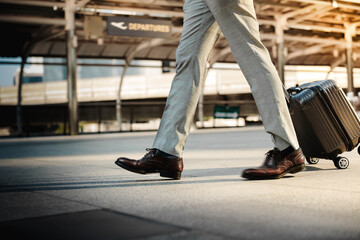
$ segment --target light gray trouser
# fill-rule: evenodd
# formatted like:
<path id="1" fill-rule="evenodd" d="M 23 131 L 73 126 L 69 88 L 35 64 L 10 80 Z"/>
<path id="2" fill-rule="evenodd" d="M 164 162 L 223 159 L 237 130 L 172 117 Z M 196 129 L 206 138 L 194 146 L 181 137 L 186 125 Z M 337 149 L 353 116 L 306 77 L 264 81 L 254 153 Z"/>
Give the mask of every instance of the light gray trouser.
<path id="1" fill-rule="evenodd" d="M 270 56 L 266 48 L 261 42 L 259 34 L 259 28 L 252 0 L 186 0 L 184 6 L 185 15 L 182 36 L 176 54 L 176 71 L 158 132 L 154 142 L 153 147 L 177 156 L 182 156 L 183 149 L 189 132 L 199 98 L 203 88 L 207 62 L 211 51 L 222 31 L 228 43 L 237 62 L 241 68 L 249 84 L 264 125 L 266 132 L 270 133 L 275 146 L 281 150 L 291 146 L 295 149 L 299 147 L 294 129 L 287 106 L 280 79 L 274 66 L 271 61 Z"/>

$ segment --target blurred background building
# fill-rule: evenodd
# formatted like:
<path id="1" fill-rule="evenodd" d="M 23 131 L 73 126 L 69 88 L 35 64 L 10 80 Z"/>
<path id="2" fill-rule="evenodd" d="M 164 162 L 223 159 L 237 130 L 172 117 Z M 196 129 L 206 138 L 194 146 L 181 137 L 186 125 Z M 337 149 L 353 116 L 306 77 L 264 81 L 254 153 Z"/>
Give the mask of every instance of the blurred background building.
<path id="1" fill-rule="evenodd" d="M 183 16 L 183 0 L 107 0 L 103 1 L 89 0 L 44 1 L 40 0 L 0 0 L 0 25 L 4 34 L 0 41 L 0 135 L 20 135 L 24 136 L 52 134 L 74 134 L 92 132 L 127 131 L 157 129 L 175 71 L 175 52 L 181 35 Z M 306 82 L 331 78 L 335 80 L 346 92 L 357 109 L 360 84 L 360 2 L 356 0 L 254 0 L 262 41 L 269 50 L 273 61 L 285 86 L 289 87 Z M 209 60 L 206 84 L 194 120 L 194 127 L 238 126 L 261 121 L 247 83 L 232 55 L 225 38 L 221 36 L 215 47 Z"/>

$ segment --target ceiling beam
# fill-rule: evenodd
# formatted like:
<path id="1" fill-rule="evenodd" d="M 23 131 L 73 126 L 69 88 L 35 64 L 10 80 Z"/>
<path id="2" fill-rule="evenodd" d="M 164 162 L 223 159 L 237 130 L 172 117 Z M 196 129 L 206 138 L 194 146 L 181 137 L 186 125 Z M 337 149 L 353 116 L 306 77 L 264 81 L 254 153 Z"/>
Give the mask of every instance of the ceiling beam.
<path id="1" fill-rule="evenodd" d="M 325 32 L 330 32 L 345 33 L 345 29 L 343 28 L 328 27 L 324 26 L 315 25 L 307 24 L 303 24 L 288 22 L 285 26 L 285 27 L 289 27 L 295 29 L 309 30 L 313 30 Z M 276 25 L 276 21 L 274 20 L 262 19 L 258 19 L 259 24 L 262 25 L 270 25 L 274 26 Z"/>
<path id="2" fill-rule="evenodd" d="M 182 11 L 177 11 L 158 9 L 143 8 L 135 7 L 126 7 L 112 6 L 96 5 L 92 5 L 87 8 L 83 8 L 80 10 L 84 11 L 100 13 L 103 12 L 103 13 L 112 14 L 107 11 L 114 11 L 115 15 L 117 11 L 118 12 L 129 12 L 134 14 L 132 15 L 141 15 L 139 14 L 146 15 L 155 15 L 165 17 L 184 17 L 184 12 Z"/>
<path id="3" fill-rule="evenodd" d="M 47 18 L 41 17 L 25 16 L 5 15 L 0 15 L 0 22 L 5 22 L 16 23 L 27 24 L 46 25 L 60 25 L 65 26 L 65 19 L 61 18 Z"/>
<path id="4" fill-rule="evenodd" d="M 136 54 L 142 50 L 151 48 L 156 46 L 160 46 L 165 44 L 169 44 L 180 41 L 180 37 L 173 39 L 161 39 L 155 38 L 145 42 L 143 42 L 138 45 L 132 50 L 128 53 L 126 55 L 126 62 L 129 64 L 134 58 Z"/>
<path id="5" fill-rule="evenodd" d="M 341 8 L 346 8 L 356 10 L 360 10 L 360 5 L 358 1 L 350 1 L 352 2 L 347 1 L 349 3 L 343 3 L 347 0 L 343 1 L 339 1 L 339 0 L 337 2 L 338 7 Z M 327 6 L 332 5 L 332 3 L 331 1 L 313 0 L 291 0 L 294 1 L 302 3 L 309 3 L 314 4 Z"/>
<path id="6" fill-rule="evenodd" d="M 9 4 L 19 5 L 32 6 L 49 7 L 53 7 L 55 6 L 61 8 L 65 8 L 65 2 L 46 1 L 41 1 L 17 0 L 0 0 L 0 3 Z"/>
<path id="7" fill-rule="evenodd" d="M 333 7 L 331 6 L 327 6 L 316 10 L 316 11 L 310 13 L 303 16 L 297 17 L 294 19 L 288 21 L 293 24 L 301 22 L 310 18 L 312 18 L 320 14 L 326 13 L 327 12 L 333 9 Z"/>
<path id="8" fill-rule="evenodd" d="M 313 12 L 320 8 L 322 6 L 314 5 L 310 5 L 308 6 L 307 6 L 303 8 L 298 9 L 284 14 L 282 14 L 282 16 L 288 19 L 299 15 L 305 14 L 311 12 Z"/>
<path id="9" fill-rule="evenodd" d="M 341 0 L 342 2 L 355 3 L 359 4 L 359 0 Z"/>
<path id="10" fill-rule="evenodd" d="M 184 3 L 183 1 L 175 1 L 157 0 L 103 0 L 98 2 L 116 3 L 124 3 L 131 4 L 148 5 L 152 5 L 156 4 L 161 6 L 178 7 L 183 7 Z"/>
<path id="11" fill-rule="evenodd" d="M 286 58 L 286 61 L 288 61 L 292 59 L 300 56 L 309 55 L 321 52 L 323 52 L 323 48 L 326 47 L 331 46 L 331 44 L 320 44 L 318 45 L 306 48 L 289 53 Z"/>
<path id="12" fill-rule="evenodd" d="M 19 23 L 23 24 L 46 25 L 56 25 L 65 26 L 66 21 L 62 18 L 52 18 L 38 17 L 28 16 L 8 15 L 0 15 L 0 22 Z M 83 22 L 77 21 L 76 20 L 75 25 L 78 27 L 83 27 Z"/>
<path id="13" fill-rule="evenodd" d="M 0 0 L 0 3 L 19 5 L 35 6 L 52 7 L 56 6 L 60 8 L 65 8 L 65 2 L 51 1 L 27 0 Z M 162 6 L 167 6 L 182 7 L 184 1 L 175 1 L 171 2 L 163 0 L 105 0 L 101 1 L 92 1 L 98 3 L 102 2 L 111 3 L 111 2 L 118 3 L 133 3 L 153 5 L 156 4 Z M 358 0 L 344 0 L 340 1 L 338 0 L 338 8 L 346 8 L 354 10 L 360 10 L 360 4 Z M 254 0 L 255 4 L 268 5 L 272 6 L 285 7 L 296 9 L 302 9 L 300 5 L 299 7 L 289 4 L 283 3 L 274 3 L 262 0 Z M 291 0 L 292 2 L 307 3 L 315 4 L 320 5 L 327 6 L 331 5 L 331 1 L 313 0 Z M 95 6 L 99 8 L 104 7 L 108 7 L 108 5 L 95 4 Z M 81 4 L 81 1 L 77 2 Z M 91 3 L 91 0 L 88 2 Z M 119 6 L 116 7 L 119 8 Z"/>
<path id="14" fill-rule="evenodd" d="M 311 30 L 326 32 L 344 33 L 345 33 L 345 29 L 343 28 L 329 27 L 317 25 L 303 24 L 294 23 L 288 22 L 286 26 L 294 29 Z"/>
<path id="15" fill-rule="evenodd" d="M 322 44 L 326 43 L 327 44 L 340 45 L 344 45 L 345 47 L 346 41 L 343 39 L 339 40 L 332 38 L 326 38 L 312 37 L 296 36 L 285 34 L 284 36 L 284 40 L 287 41 L 299 42 L 308 43 L 317 43 Z M 275 34 L 271 33 L 261 33 L 260 36 L 262 40 L 275 40 L 276 38 Z M 356 47 L 360 47 L 360 42 L 353 42 L 353 46 Z"/>

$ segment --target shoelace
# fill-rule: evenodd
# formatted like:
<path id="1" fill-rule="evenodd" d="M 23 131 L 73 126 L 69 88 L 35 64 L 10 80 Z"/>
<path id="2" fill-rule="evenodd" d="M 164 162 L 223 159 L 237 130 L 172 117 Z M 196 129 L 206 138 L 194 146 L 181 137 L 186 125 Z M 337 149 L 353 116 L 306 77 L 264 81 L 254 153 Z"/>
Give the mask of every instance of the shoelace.
<path id="1" fill-rule="evenodd" d="M 277 159 L 276 154 L 277 156 L 280 152 L 280 150 L 276 148 L 275 148 L 271 150 L 270 150 L 265 154 L 266 156 L 264 164 L 266 166 L 270 166 L 277 162 Z M 274 161 L 272 164 L 271 161 Z"/>
<path id="2" fill-rule="evenodd" d="M 155 149 L 153 148 L 146 148 L 147 153 L 144 155 L 144 158 L 153 157 L 155 156 Z"/>

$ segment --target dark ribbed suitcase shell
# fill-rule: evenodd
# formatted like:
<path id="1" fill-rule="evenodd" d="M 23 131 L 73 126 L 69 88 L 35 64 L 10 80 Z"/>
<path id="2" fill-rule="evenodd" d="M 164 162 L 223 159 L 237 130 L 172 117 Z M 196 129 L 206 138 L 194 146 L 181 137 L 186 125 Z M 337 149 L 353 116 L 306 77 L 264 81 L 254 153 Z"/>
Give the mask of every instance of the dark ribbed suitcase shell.
<path id="1" fill-rule="evenodd" d="M 337 155 L 343 152 L 352 150 L 358 145 L 360 136 L 360 120 L 349 102 L 341 88 L 339 88 L 333 80 L 325 80 L 304 84 L 296 88 L 298 92 L 290 95 L 290 104 L 289 108 L 300 145 L 306 157 L 314 157 L 331 159 L 335 159 Z"/>

